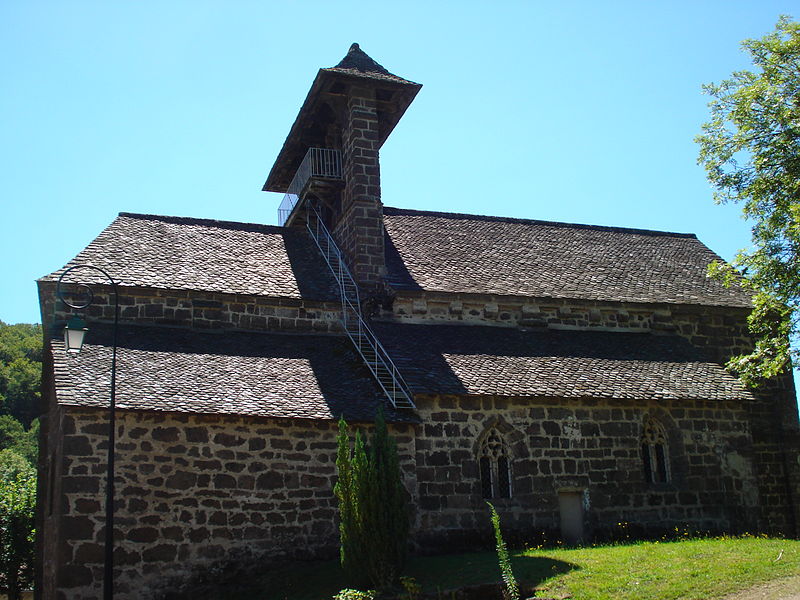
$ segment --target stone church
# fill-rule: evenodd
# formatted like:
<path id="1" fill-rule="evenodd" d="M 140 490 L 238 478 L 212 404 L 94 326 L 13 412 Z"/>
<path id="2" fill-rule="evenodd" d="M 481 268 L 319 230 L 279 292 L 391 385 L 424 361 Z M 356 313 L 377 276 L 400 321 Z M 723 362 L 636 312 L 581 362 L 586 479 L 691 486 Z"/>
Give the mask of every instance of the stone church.
<path id="1" fill-rule="evenodd" d="M 761 531 L 797 535 L 800 521 L 797 408 L 789 375 L 750 391 L 722 367 L 729 357 L 751 347 L 746 325 L 751 298 L 706 276 L 706 266 L 718 257 L 691 234 L 390 208 L 381 203 L 379 151 L 422 86 L 387 71 L 354 44 L 339 65 L 319 70 L 263 188 L 285 194 L 277 226 L 123 212 L 66 266 L 38 281 L 46 345 L 38 518 L 41 598 L 98 599 L 103 577 L 110 376 L 117 305 L 114 569 L 116 598 L 156 598 L 227 561 L 261 561 L 334 555 L 339 541 L 334 495 L 337 418 L 367 428 L 381 405 L 400 448 L 415 549 L 466 548 L 490 534 L 485 499 L 492 499 L 514 539 L 532 540 L 543 531 L 572 543 L 602 538 L 624 521 L 644 532 L 680 527 L 709 531 Z M 67 294 L 80 295 L 79 283 L 92 287 L 93 302 L 79 312 L 89 328 L 81 352 L 66 352 L 61 330 L 74 314 L 57 295 L 57 279 L 68 267 L 86 263 L 106 270 L 118 286 L 78 268 L 61 283 Z"/>

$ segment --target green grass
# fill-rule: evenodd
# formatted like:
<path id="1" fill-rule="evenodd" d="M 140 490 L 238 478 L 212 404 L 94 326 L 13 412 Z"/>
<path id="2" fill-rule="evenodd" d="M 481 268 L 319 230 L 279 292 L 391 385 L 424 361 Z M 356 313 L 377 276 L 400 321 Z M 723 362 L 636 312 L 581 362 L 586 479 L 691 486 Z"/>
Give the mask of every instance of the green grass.
<path id="1" fill-rule="evenodd" d="M 574 600 L 708 600 L 766 581 L 800 574 L 800 541 L 758 537 L 718 538 L 636 543 L 597 547 L 532 550 L 515 553 L 512 558 L 514 572 L 520 584 L 537 586 L 540 597 L 568 597 Z M 229 588 L 226 594 L 206 597 L 234 600 L 329 600 L 338 590 L 347 587 L 336 561 L 322 563 L 304 563 L 267 573 L 236 590 Z M 413 577 L 422 585 L 424 592 L 430 593 L 501 580 L 495 552 L 475 553 L 411 558 L 404 574 Z"/>

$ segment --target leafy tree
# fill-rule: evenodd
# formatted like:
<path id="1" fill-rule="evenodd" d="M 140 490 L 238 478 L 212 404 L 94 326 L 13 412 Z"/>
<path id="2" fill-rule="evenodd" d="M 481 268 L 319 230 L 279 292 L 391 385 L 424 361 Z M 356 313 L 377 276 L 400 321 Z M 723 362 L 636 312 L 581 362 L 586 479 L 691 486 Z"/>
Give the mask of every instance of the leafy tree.
<path id="1" fill-rule="evenodd" d="M 723 279 L 727 285 L 741 284 L 754 292 L 754 307 L 747 321 L 757 341 L 752 353 L 732 358 L 728 365 L 751 385 L 782 372 L 788 367 L 792 352 L 788 341 L 798 333 L 798 309 L 800 305 L 800 25 L 786 16 L 781 16 L 773 32 L 760 39 L 746 39 L 742 45 L 750 55 L 756 71 L 735 71 L 731 78 L 719 83 L 704 86 L 704 91 L 712 98 L 709 104 L 711 117 L 696 140 L 700 146 L 698 163 L 705 167 L 708 179 L 715 189 L 714 198 L 717 203 L 743 203 L 743 216 L 753 221 L 752 234 L 754 247 L 739 251 L 732 265 L 712 264 L 709 273 Z"/>
<path id="2" fill-rule="evenodd" d="M 31 468 L 0 478 L 0 590 L 5 592 L 10 600 L 18 600 L 21 596 L 21 590 L 32 585 L 34 568 L 34 514 L 36 498 L 36 476 Z M 12 452 L 7 450 L 0 454 Z M 20 459 L 24 465 L 24 459 Z"/>
<path id="3" fill-rule="evenodd" d="M 22 324 L 8 325 L 0 321 L 0 414 L 12 415 L 28 427 L 38 414 L 40 391 L 42 351 L 42 331 L 39 325 Z"/>
<path id="4" fill-rule="evenodd" d="M 38 445 L 39 423 L 38 419 L 34 420 L 29 430 L 25 430 L 22 424 L 13 417 L 9 415 L 0 415 L 0 450 L 10 449 L 21 456 L 29 462 L 32 466 L 36 466 L 38 451 Z"/>
<path id="5" fill-rule="evenodd" d="M 339 424 L 337 460 L 338 479 L 334 491 L 339 502 L 340 520 L 341 562 L 346 574 L 354 581 L 360 583 L 367 579 L 378 589 L 387 588 L 399 578 L 406 557 L 409 525 L 406 502 L 395 441 L 389 436 L 383 413 L 378 411 L 373 436 L 367 448 L 360 433 L 356 433 L 352 452 L 346 424 L 342 418 Z"/>
<path id="6" fill-rule="evenodd" d="M 21 474 L 28 475 L 35 475 L 35 469 L 26 458 L 15 451 L 11 449 L 0 450 L 0 480 L 11 481 Z"/>

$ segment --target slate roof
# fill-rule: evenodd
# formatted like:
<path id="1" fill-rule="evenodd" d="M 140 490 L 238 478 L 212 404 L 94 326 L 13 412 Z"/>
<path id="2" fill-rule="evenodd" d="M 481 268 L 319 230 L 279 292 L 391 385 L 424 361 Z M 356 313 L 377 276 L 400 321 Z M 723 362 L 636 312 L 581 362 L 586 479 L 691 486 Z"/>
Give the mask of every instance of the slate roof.
<path id="1" fill-rule="evenodd" d="M 306 231 L 270 226 L 188 218 L 121 213 L 118 218 L 68 264 L 88 263 L 106 269 L 122 286 L 139 286 L 169 289 L 185 289 L 215 292 L 316 300 L 339 300 L 336 283 Z M 81 282 L 94 283 L 89 270 L 80 272 Z M 62 269 L 42 278 L 47 281 L 57 279 Z M 104 279 L 98 278 L 96 283 L 105 283 Z"/>
<path id="2" fill-rule="evenodd" d="M 364 52 L 357 43 L 353 43 L 349 49 L 347 55 L 334 67 L 321 69 L 322 71 L 334 73 L 340 73 L 354 76 L 417 86 L 417 84 L 391 73 L 381 65 Z"/>
<path id="3" fill-rule="evenodd" d="M 593 300 L 751 307 L 750 296 L 741 289 L 727 288 L 706 276 L 707 264 L 720 258 L 692 235 L 675 233 L 495 217 L 409 210 L 384 207 L 388 277 L 391 285 L 397 289 Z"/>
<path id="4" fill-rule="evenodd" d="M 752 396 L 739 381 L 717 364 L 709 361 L 687 341 L 678 337 L 635 333 L 570 331 L 558 330 L 526 331 L 508 328 L 460 325 L 418 325 L 375 322 L 374 329 L 414 393 L 434 393 L 577 398 L 610 398 L 644 400 L 700 399 L 709 400 L 751 400 Z"/>
<path id="5" fill-rule="evenodd" d="M 193 330 L 123 325 L 120 329 L 117 363 L 117 406 L 121 409 L 286 418 L 331 419 L 344 415 L 350 421 L 372 421 L 382 397 L 369 372 L 359 364 L 347 338 L 336 336 L 254 333 L 201 333 Z M 57 400 L 61 405 L 104 408 L 108 406 L 111 356 L 111 332 L 109 327 L 91 323 L 86 342 L 78 356 L 66 355 L 62 339 L 54 338 L 49 342 L 53 353 Z M 398 421 L 415 419 L 409 412 L 398 413 L 385 406 L 387 421 Z"/>

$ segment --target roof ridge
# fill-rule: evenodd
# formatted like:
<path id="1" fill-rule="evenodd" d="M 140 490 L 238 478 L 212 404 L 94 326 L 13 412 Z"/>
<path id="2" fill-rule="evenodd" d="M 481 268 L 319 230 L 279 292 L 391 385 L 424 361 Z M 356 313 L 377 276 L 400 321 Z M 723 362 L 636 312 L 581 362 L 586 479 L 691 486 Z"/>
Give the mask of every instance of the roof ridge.
<path id="1" fill-rule="evenodd" d="M 637 234 L 653 236 L 664 236 L 697 239 L 696 234 L 623 227 L 583 224 L 521 218 L 484 215 L 436 211 L 429 211 L 414 209 L 405 209 L 383 206 L 384 214 L 392 215 L 427 216 L 440 217 L 463 220 L 469 220 L 511 223 L 544 225 L 556 227 Z"/>
<path id="2" fill-rule="evenodd" d="M 150 220 L 159 221 L 176 224 L 197 225 L 202 225 L 229 229 L 233 229 L 257 231 L 282 232 L 287 231 L 287 228 L 275 225 L 241 222 L 203 218 L 174 216 L 124 212 L 120 212 L 117 216 L 145 220 Z"/>

